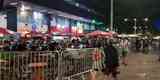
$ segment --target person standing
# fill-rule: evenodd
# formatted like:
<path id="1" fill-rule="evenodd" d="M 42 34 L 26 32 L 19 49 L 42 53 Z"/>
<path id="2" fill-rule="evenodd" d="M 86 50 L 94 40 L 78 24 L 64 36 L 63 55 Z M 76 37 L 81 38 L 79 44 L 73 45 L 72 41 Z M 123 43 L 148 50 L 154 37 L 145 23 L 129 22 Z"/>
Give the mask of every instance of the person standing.
<path id="1" fill-rule="evenodd" d="M 125 39 L 121 41 L 122 54 L 121 56 L 122 60 L 122 64 L 126 66 L 127 66 L 127 62 L 126 58 L 128 53 L 128 41 L 129 40 Z"/>
<path id="2" fill-rule="evenodd" d="M 158 51 L 159 56 L 158 60 L 160 63 L 160 38 L 158 42 L 159 43 L 158 48 L 159 48 Z"/>
<path id="3" fill-rule="evenodd" d="M 143 53 L 148 54 L 149 50 L 149 44 L 150 44 L 148 40 L 149 39 L 144 39 L 143 42 Z"/>
<path id="4" fill-rule="evenodd" d="M 113 46 L 112 42 L 107 43 L 104 47 L 105 59 L 105 63 L 104 61 L 105 65 L 104 73 L 106 76 L 105 75 L 106 79 L 108 78 L 106 77 L 110 78 L 114 78 L 112 79 L 117 80 L 118 69 L 119 65 L 119 55 L 117 49 Z"/>
<path id="5" fill-rule="evenodd" d="M 136 39 L 135 45 L 136 49 L 136 52 L 140 52 L 140 49 L 142 45 L 141 44 L 141 40 L 140 39 Z"/>

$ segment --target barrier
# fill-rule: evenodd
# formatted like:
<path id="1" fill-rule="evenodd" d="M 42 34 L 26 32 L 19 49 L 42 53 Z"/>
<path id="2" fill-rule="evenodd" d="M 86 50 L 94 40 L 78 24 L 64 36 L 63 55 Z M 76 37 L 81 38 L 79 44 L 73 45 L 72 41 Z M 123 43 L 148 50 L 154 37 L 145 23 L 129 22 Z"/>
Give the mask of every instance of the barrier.
<path id="1" fill-rule="evenodd" d="M 62 73 L 64 77 L 69 78 L 67 79 L 76 78 L 78 76 L 83 76 L 83 74 L 90 72 L 92 69 L 93 62 L 92 55 L 92 51 L 95 49 L 75 49 L 77 50 L 73 49 L 74 50 L 68 49 L 70 50 L 66 50 L 63 55 L 62 60 L 63 58 L 63 64 L 61 65 L 67 69 L 61 68 L 64 69 Z"/>
<path id="2" fill-rule="evenodd" d="M 56 79 L 56 78 L 58 74 L 58 57 L 58 53 L 56 52 L 50 52 L 46 51 L 48 52 L 1 52 L 0 55 L 0 61 L 1 59 L 0 66 L 0 80 L 52 80 Z"/>
<path id="3" fill-rule="evenodd" d="M 78 75 L 79 78 L 79 76 L 84 80 L 85 76 L 87 76 L 83 74 L 86 74 L 94 70 L 95 58 L 94 54 L 96 49 L 72 49 L 74 50 L 68 49 L 70 50 L 60 51 L 55 51 L 57 52 L 49 51 L 38 51 L 14 52 L 0 52 L 0 80 L 66 80 L 64 79 L 71 80 L 78 80 L 80 79 L 76 79 Z"/>

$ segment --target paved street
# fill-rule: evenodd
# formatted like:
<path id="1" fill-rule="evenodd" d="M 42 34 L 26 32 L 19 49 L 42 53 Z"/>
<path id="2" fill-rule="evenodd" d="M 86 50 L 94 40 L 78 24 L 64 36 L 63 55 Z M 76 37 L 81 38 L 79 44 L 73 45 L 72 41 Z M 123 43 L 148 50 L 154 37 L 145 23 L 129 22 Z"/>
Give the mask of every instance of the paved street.
<path id="1" fill-rule="evenodd" d="M 160 80 L 160 63 L 156 61 L 158 57 L 155 55 L 147 54 L 149 55 L 139 54 L 130 54 L 127 59 L 128 59 L 128 66 L 125 66 L 127 67 L 121 65 L 120 70 L 121 72 L 119 76 L 119 80 Z M 104 78 L 103 74 L 99 72 L 97 76 L 97 80 L 105 80 L 102 78 Z"/>

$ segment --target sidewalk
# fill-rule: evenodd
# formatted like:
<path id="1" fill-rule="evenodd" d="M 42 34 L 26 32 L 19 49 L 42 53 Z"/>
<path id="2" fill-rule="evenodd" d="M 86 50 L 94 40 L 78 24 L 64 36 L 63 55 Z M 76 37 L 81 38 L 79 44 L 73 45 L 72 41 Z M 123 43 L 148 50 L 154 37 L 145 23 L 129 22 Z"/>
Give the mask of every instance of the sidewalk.
<path id="1" fill-rule="evenodd" d="M 147 54 L 149 55 L 139 54 L 130 54 L 130 56 L 129 54 L 127 58 L 128 60 L 128 66 L 124 67 L 126 66 L 121 65 L 120 68 L 121 73 L 120 73 L 118 77 L 119 77 L 119 80 L 160 80 L 160 63 L 155 60 L 157 60 L 157 56 L 155 55 Z M 96 80 L 104 80 L 104 76 L 102 72 L 98 72 L 96 76 Z"/>

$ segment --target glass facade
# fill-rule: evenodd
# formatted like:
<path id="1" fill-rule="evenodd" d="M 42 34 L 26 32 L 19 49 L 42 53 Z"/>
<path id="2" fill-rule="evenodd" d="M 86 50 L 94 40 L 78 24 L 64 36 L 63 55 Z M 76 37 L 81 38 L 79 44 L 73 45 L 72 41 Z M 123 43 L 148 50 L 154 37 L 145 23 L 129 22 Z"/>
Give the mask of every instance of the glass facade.
<path id="1" fill-rule="evenodd" d="M 93 24 L 90 25 L 90 30 L 92 31 L 96 30 L 96 26 Z"/>
<path id="2" fill-rule="evenodd" d="M 0 28 L 7 28 L 7 16 L 5 12 L 0 12 Z"/>
<path id="3" fill-rule="evenodd" d="M 56 27 L 57 25 L 56 16 L 51 16 L 51 22 L 50 20 L 51 26 L 49 27 Z"/>
<path id="4" fill-rule="evenodd" d="M 68 33 L 70 28 L 70 24 L 69 19 L 64 18 L 60 17 L 57 17 L 57 28 L 60 29 L 62 33 Z"/>
<path id="5" fill-rule="evenodd" d="M 24 11 L 20 9 L 18 11 L 18 16 L 17 14 L 18 19 L 17 24 L 18 22 L 17 27 L 17 31 L 21 33 L 38 32 L 45 33 L 48 31 L 47 18 L 44 13 L 36 12 L 38 11 L 26 10 Z"/>
<path id="6" fill-rule="evenodd" d="M 64 33 L 82 33 L 86 31 L 92 31 L 96 29 L 95 26 L 96 25 L 92 25 L 94 24 L 84 22 L 71 19 L 69 19 L 61 17 L 56 16 L 52 16 L 50 23 L 51 23 L 51 26 L 50 26 L 52 30 L 50 31 L 57 33 L 55 32 Z"/>
<path id="7" fill-rule="evenodd" d="M 71 20 L 71 31 L 72 33 L 76 32 L 77 28 L 77 21 L 73 20 Z"/>
<path id="8" fill-rule="evenodd" d="M 17 32 L 24 34 L 32 32 L 45 33 L 50 32 L 52 33 L 57 32 L 66 34 L 71 33 L 85 33 L 83 32 L 92 30 L 91 31 L 95 30 L 95 26 L 90 22 L 88 22 L 82 21 L 76 18 L 77 19 L 73 18 L 73 20 L 71 15 L 71 18 L 67 17 L 67 18 L 62 15 L 61 16 L 53 13 L 54 14 L 50 13 L 50 15 L 47 11 L 48 10 L 44 8 L 40 9 L 42 8 L 38 6 L 36 7 L 37 6 L 32 7 L 34 6 L 30 6 L 34 4 L 27 5 L 21 4 L 21 5 L 17 7 L 17 24 Z M 7 28 L 7 22 L 6 15 L 4 13 L 0 13 L 0 27 Z M 47 12 L 43 12 L 42 10 L 47 10 L 45 11 Z M 65 14 L 64 12 L 63 14 Z"/>
<path id="9" fill-rule="evenodd" d="M 92 27 L 88 24 L 90 23 L 86 23 L 84 22 L 71 19 L 68 19 L 56 16 L 57 17 L 53 16 L 55 17 L 52 17 L 51 24 L 51 29 L 54 29 L 53 32 L 55 31 L 56 32 L 69 33 L 73 32 L 71 33 L 82 33 L 86 30 L 91 30 L 92 29 L 93 31 L 94 28 L 94 26 L 92 26 L 93 28 L 90 28 Z"/>
<path id="10" fill-rule="evenodd" d="M 84 23 L 84 30 L 90 30 L 90 25 L 88 23 Z"/>
<path id="11" fill-rule="evenodd" d="M 78 21 L 77 22 L 77 28 L 76 33 L 83 33 L 83 29 L 84 25 L 82 22 Z"/>

